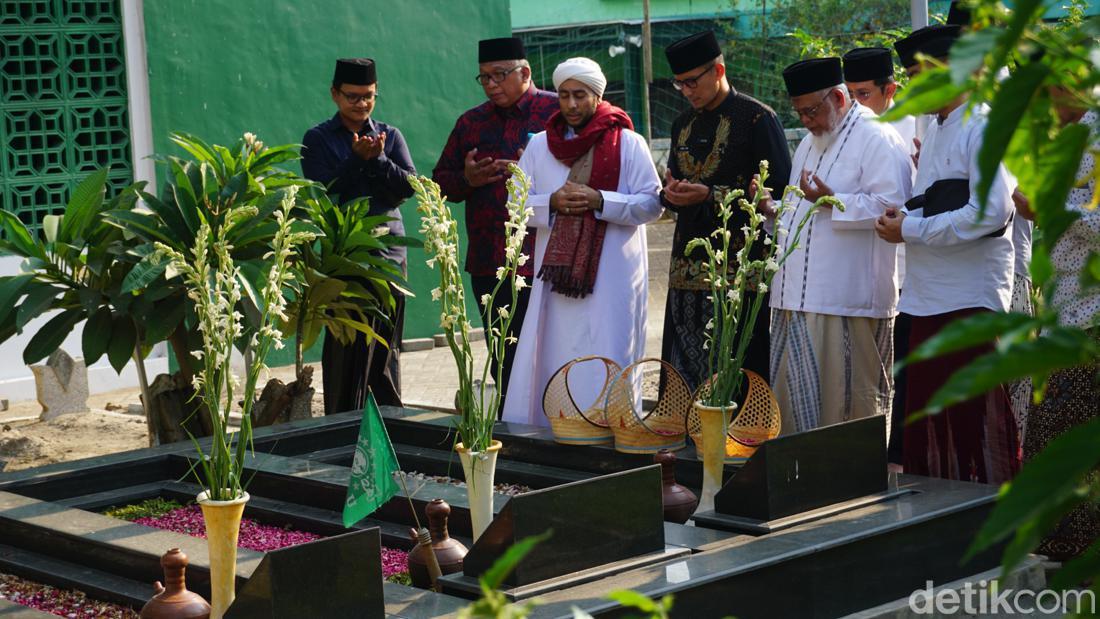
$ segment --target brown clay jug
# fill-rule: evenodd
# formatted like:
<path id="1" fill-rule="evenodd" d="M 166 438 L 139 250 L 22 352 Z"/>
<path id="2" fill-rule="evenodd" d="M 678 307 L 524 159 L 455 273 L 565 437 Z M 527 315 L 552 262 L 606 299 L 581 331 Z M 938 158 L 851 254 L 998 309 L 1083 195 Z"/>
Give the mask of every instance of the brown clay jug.
<path id="1" fill-rule="evenodd" d="M 161 563 L 164 573 L 164 587 L 158 581 L 155 585 L 156 593 L 143 607 L 140 614 L 141 619 L 209 619 L 211 606 L 199 594 L 186 590 L 185 573 L 188 562 L 187 555 L 178 548 L 173 548 L 162 556 Z"/>
<path id="2" fill-rule="evenodd" d="M 664 510 L 664 520 L 679 523 L 685 523 L 693 513 L 699 502 L 698 497 L 689 489 L 677 483 L 675 477 L 675 471 L 676 455 L 667 449 L 661 449 L 654 456 L 654 461 L 662 466 L 662 495 Z"/>
<path id="3" fill-rule="evenodd" d="M 445 575 L 462 571 L 463 561 L 468 549 L 459 541 L 449 537 L 447 522 L 452 508 L 443 499 L 433 499 L 425 508 L 433 549 L 440 568 L 441 574 Z M 421 547 L 415 546 L 407 557 L 409 572 L 413 585 L 422 588 L 431 588 L 431 581 L 427 566 L 427 560 Z M 411 530 L 414 543 L 418 542 L 416 532 Z"/>

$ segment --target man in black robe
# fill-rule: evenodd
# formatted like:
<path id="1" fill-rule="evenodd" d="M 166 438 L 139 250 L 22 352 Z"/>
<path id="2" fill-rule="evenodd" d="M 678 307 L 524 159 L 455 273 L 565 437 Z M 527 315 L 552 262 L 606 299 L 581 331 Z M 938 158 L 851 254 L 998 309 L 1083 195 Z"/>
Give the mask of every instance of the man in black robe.
<path id="1" fill-rule="evenodd" d="M 741 189 L 750 200 L 749 187 L 763 159 L 769 162 L 770 187 L 780 190 L 790 175 L 791 160 L 784 132 L 775 112 L 764 104 L 735 90 L 727 81 L 724 60 L 714 32 L 704 31 L 677 41 L 666 48 L 666 55 L 674 76 L 673 85 L 691 104 L 692 108 L 673 121 L 665 189 L 661 193 L 662 204 L 676 214 L 661 358 L 678 370 L 693 390 L 707 379 L 706 325 L 713 315 L 712 303 L 707 299 L 711 289 L 705 280 L 706 253 L 699 247 L 688 257 L 684 251 L 691 239 L 709 237 L 721 224 L 716 205 L 727 191 Z M 756 324 L 743 366 L 767 379 L 769 374 L 769 323 L 765 310 Z M 748 224 L 748 215 L 736 208 L 728 226 L 733 233 L 731 252 L 743 248 L 742 226 Z M 751 257 L 759 260 L 764 245 L 758 244 Z M 751 303 L 754 295 L 747 295 L 744 303 Z"/>

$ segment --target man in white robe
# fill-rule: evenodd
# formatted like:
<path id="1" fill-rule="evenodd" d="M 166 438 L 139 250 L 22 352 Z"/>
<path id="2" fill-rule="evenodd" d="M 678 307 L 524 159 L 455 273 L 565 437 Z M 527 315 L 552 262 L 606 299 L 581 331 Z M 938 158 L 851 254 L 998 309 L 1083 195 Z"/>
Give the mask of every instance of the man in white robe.
<path id="1" fill-rule="evenodd" d="M 844 210 L 820 206 L 805 227 L 798 246 L 775 275 L 772 284 L 771 379 L 783 416 L 783 433 L 799 432 L 856 418 L 889 413 L 892 388 L 892 322 L 898 296 L 896 276 L 896 248 L 876 237 L 873 224 L 889 208 L 899 208 L 908 199 L 911 187 L 911 161 L 905 143 L 891 126 L 877 122 L 872 111 L 851 100 L 844 86 L 840 59 L 835 57 L 801 61 L 784 70 L 784 78 L 794 109 L 809 132 L 794 154 L 790 183 L 801 188 L 806 199 L 793 198 L 792 208 L 783 216 L 782 227 L 791 230 L 822 195 L 833 195 L 845 205 Z M 791 235 L 776 239 L 784 250 L 793 242 Z"/>
<path id="2" fill-rule="evenodd" d="M 552 77 L 559 96 L 560 111 L 548 121 L 547 130 L 534 136 L 518 162 L 532 183 L 527 205 L 534 210 L 529 224 L 538 229 L 534 260 L 537 277 L 533 284 L 528 312 L 519 340 L 503 420 L 547 426 L 541 399 L 549 380 L 562 365 L 578 357 L 593 355 L 607 357 L 623 368 L 643 357 L 646 336 L 648 263 L 645 224 L 656 219 L 662 210 L 659 200 L 660 182 L 644 138 L 635 133 L 625 112 L 601 100 L 607 82 L 598 64 L 586 58 L 571 58 L 558 66 Z M 602 371 L 570 373 L 570 390 L 577 404 L 585 408 L 596 399 L 606 377 Z M 586 230 L 602 230 L 602 243 L 572 242 L 571 229 L 584 237 Z M 583 246 L 596 248 L 586 257 Z"/>

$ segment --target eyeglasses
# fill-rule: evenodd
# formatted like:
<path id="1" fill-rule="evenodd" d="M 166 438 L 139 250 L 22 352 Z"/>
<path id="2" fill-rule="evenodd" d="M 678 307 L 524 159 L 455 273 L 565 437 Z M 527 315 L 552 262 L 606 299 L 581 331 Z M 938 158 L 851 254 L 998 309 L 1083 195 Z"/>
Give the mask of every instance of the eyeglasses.
<path id="1" fill-rule="evenodd" d="M 476 81 L 483 86 L 488 86 L 490 82 L 497 84 L 502 83 L 508 75 L 522 67 L 522 65 L 518 65 L 505 71 L 497 71 L 490 73 L 481 73 L 474 77 Z"/>
<path id="2" fill-rule="evenodd" d="M 832 91 L 829 92 L 814 106 L 808 108 L 794 109 L 795 113 L 800 117 L 805 117 L 812 120 L 816 117 L 824 103 L 825 103 Z"/>
<path id="3" fill-rule="evenodd" d="M 365 102 L 369 103 L 379 96 L 377 92 L 367 93 L 362 95 L 352 94 L 339 90 L 340 94 L 346 99 L 349 104 L 354 105 L 358 104 L 361 102 Z"/>
<path id="4" fill-rule="evenodd" d="M 695 89 L 698 85 L 698 80 L 702 78 L 708 72 L 715 68 L 715 64 L 712 64 L 697 75 L 683 80 L 673 79 L 670 80 L 671 84 L 677 91 L 681 91 L 685 87 Z"/>

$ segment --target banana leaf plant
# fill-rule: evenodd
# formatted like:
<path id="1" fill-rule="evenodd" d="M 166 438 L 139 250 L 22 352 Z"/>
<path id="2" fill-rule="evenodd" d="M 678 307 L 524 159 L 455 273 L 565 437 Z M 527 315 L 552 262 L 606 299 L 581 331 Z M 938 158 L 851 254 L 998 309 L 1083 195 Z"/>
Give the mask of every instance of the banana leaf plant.
<path id="1" fill-rule="evenodd" d="M 301 249 L 301 259 L 297 266 L 297 285 L 287 306 L 287 320 L 282 327 L 284 333 L 295 332 L 296 373 L 300 376 L 303 366 L 303 351 L 312 347 L 324 328 L 342 344 L 351 344 L 360 332 L 370 341 L 386 346 L 386 342 L 376 334 L 375 326 L 392 322 L 395 303 L 391 285 L 407 295 L 404 275 L 396 264 L 378 255 L 380 251 L 396 246 L 409 246 L 417 243 L 413 238 L 390 234 L 384 224 L 392 218 L 379 215 L 369 216 L 369 200 L 365 198 L 336 206 L 321 187 L 312 186 L 298 216 L 316 225 L 321 235 L 311 246 Z"/>
<path id="2" fill-rule="evenodd" d="M 106 355 L 112 367 L 119 373 L 131 358 L 135 361 L 144 396 L 148 385 L 142 361 L 153 345 L 163 340 L 172 327 L 171 318 L 177 311 L 156 294 L 136 296 L 126 286 L 143 255 L 137 241 L 104 220 L 107 212 L 131 212 L 145 183 L 134 184 L 108 199 L 106 193 L 108 170 L 102 169 L 86 177 L 75 189 L 63 213 L 45 216 L 40 234 L 33 233 L 15 214 L 0 210 L 0 222 L 4 235 L 0 243 L 0 253 L 23 258 L 19 274 L 0 277 L 0 344 L 21 332 L 34 319 L 47 313 L 56 313 L 30 339 L 23 352 L 24 363 L 35 364 L 56 351 L 73 330 L 83 321 L 82 350 L 85 362 L 90 366 Z M 151 438 L 156 433 L 149 418 Z"/>

